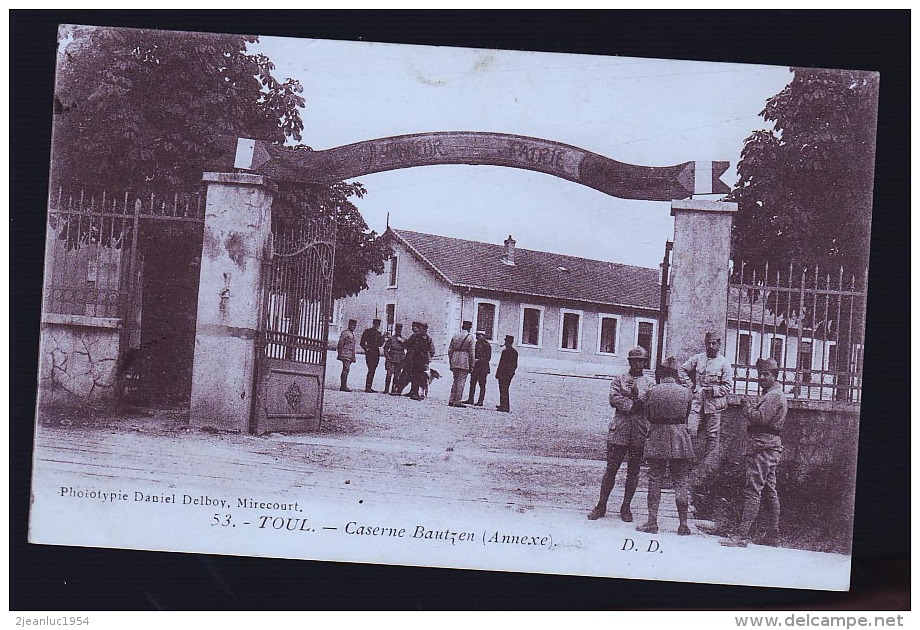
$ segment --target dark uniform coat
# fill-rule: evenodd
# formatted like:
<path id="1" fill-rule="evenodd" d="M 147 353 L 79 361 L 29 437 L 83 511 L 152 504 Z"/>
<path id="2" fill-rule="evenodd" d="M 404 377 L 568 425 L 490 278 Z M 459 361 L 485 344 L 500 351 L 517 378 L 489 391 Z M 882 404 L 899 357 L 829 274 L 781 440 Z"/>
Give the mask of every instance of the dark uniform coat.
<path id="1" fill-rule="evenodd" d="M 418 333 L 413 333 L 405 342 L 406 355 L 403 365 L 404 370 L 411 374 L 416 372 L 424 371 L 428 369 L 429 362 L 436 352 L 431 338 L 425 333 Z"/>
<path id="2" fill-rule="evenodd" d="M 384 344 L 384 340 L 381 331 L 372 327 L 364 330 L 361 337 L 359 345 L 364 349 L 367 356 L 379 358 L 381 348 Z"/>
<path id="3" fill-rule="evenodd" d="M 518 365 L 518 351 L 510 347 L 505 347 L 502 352 L 495 374 L 497 380 L 510 382 L 514 376 Z"/>
<path id="4" fill-rule="evenodd" d="M 475 362 L 473 368 L 474 375 L 485 375 L 490 373 L 490 362 L 492 354 L 491 346 L 488 340 L 484 339 L 480 339 L 476 341 L 475 350 Z"/>

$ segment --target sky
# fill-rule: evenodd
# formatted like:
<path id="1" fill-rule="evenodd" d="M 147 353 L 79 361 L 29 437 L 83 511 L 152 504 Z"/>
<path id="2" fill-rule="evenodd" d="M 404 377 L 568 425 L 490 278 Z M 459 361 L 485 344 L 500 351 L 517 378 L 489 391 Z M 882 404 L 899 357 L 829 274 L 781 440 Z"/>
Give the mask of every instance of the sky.
<path id="1" fill-rule="evenodd" d="M 523 135 L 566 143 L 623 162 L 648 166 L 666 166 L 693 160 L 727 160 L 732 163 L 724 178 L 730 186 L 736 181 L 735 167 L 746 137 L 767 124 L 758 116 L 766 100 L 784 87 L 793 76 L 786 67 L 563 54 L 264 37 L 250 50 L 267 54 L 276 65 L 275 78 L 296 78 L 304 86 L 303 143 L 319 150 L 376 138 L 433 131 L 487 131 Z M 669 203 L 619 199 L 551 175 L 500 166 L 443 165 L 411 168 L 358 177 L 369 195 L 355 202 L 371 229 L 382 232 L 388 223 L 393 227 L 499 244 L 512 234 L 519 247 L 658 268 L 666 241 L 674 237 Z"/>

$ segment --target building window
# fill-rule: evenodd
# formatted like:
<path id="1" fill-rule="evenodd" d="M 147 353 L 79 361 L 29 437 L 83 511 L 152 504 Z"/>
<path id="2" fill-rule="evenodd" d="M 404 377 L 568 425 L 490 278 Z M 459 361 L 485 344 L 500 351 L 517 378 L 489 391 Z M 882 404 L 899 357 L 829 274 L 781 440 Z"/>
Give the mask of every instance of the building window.
<path id="1" fill-rule="evenodd" d="M 538 347 L 542 346 L 543 315 L 544 311 L 543 307 L 533 306 L 522 306 L 521 323 L 521 328 L 519 332 L 519 345 Z"/>
<path id="2" fill-rule="evenodd" d="M 736 354 L 736 364 L 741 365 L 750 365 L 751 361 L 751 352 L 752 344 L 751 335 L 746 333 L 740 333 L 738 339 L 738 346 Z"/>
<path id="3" fill-rule="evenodd" d="M 811 341 L 806 341 L 802 340 L 799 350 L 799 367 L 803 376 L 803 380 L 810 380 L 813 357 L 813 346 Z"/>
<path id="4" fill-rule="evenodd" d="M 655 327 L 656 321 L 638 318 L 636 320 L 636 345 L 645 349 L 649 356 L 648 365 L 654 365 L 656 360 L 654 351 L 655 349 Z"/>
<path id="5" fill-rule="evenodd" d="M 598 354 L 604 354 L 615 355 L 618 351 L 619 318 L 615 316 L 599 314 L 598 336 Z"/>
<path id="6" fill-rule="evenodd" d="M 837 347 L 835 342 L 831 341 L 826 341 L 826 364 L 824 369 L 827 371 L 833 372 L 837 371 Z"/>
<path id="7" fill-rule="evenodd" d="M 389 269 L 388 288 L 397 288 L 398 270 L 398 257 L 395 255 L 390 257 L 389 262 Z"/>
<path id="8" fill-rule="evenodd" d="M 561 309 L 560 342 L 559 347 L 561 350 L 580 351 L 581 347 L 581 323 L 582 315 L 581 311 L 577 311 Z"/>
<path id="9" fill-rule="evenodd" d="M 784 339 L 779 337 L 773 337 L 770 341 L 770 357 L 776 361 L 778 366 L 783 366 Z"/>
<path id="10" fill-rule="evenodd" d="M 483 331 L 489 341 L 495 341 L 497 333 L 498 311 L 499 302 L 480 298 L 476 298 L 474 302 L 475 308 L 474 331 Z"/>
<path id="11" fill-rule="evenodd" d="M 385 332 L 392 334 L 394 330 L 396 309 L 396 303 L 387 303 L 385 306 Z"/>

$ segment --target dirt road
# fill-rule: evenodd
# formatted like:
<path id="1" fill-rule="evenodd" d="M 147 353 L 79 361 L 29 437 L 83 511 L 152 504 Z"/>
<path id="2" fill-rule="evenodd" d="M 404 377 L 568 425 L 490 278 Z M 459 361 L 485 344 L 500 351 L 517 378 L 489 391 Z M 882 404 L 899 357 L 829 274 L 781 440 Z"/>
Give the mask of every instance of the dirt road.
<path id="1" fill-rule="evenodd" d="M 517 549 L 496 553 L 457 548 L 456 541 L 436 550 L 391 543 L 383 547 L 345 536 L 295 549 L 270 539 L 255 525 L 214 542 L 205 523 L 215 510 L 202 509 L 193 522 L 162 538 L 140 531 L 165 512 L 142 502 L 123 514 L 126 546 L 140 546 L 249 554 L 367 561 L 681 580 L 798 586 L 820 583 L 830 588 L 846 588 L 849 575 L 849 557 L 755 546 L 743 550 L 722 548 L 715 537 L 702 534 L 679 538 L 672 492 L 663 495 L 659 534 L 653 538 L 635 532 L 636 523 L 623 523 L 613 508 L 609 517 L 593 522 L 584 517 L 597 498 L 609 412 L 606 380 L 524 373 L 513 382 L 511 414 L 497 412 L 493 405 L 461 409 L 447 406 L 448 379 L 436 380 L 424 401 L 356 391 L 348 394 L 327 388 L 324 422 L 319 433 L 257 436 L 189 430 L 186 417 L 166 411 L 97 419 L 72 417 L 37 429 L 33 487 L 40 490 L 42 505 L 56 512 L 76 505 L 59 496 L 65 489 L 113 488 L 119 491 L 225 499 L 228 506 L 247 496 L 299 504 L 297 517 L 320 519 L 324 530 L 341 534 L 355 523 L 406 524 L 409 538 L 420 522 L 430 529 L 456 523 L 485 545 L 494 532 L 534 533 L 533 540 L 551 539 L 548 555 Z M 106 532 L 78 537 L 58 526 L 35 531 L 62 543 L 75 538 L 107 547 Z M 100 505 L 80 504 L 86 522 L 110 518 Z M 633 505 L 637 523 L 645 519 L 645 474 Z M 732 573 L 740 560 L 760 566 L 757 572 Z M 620 477 L 609 505 L 618 507 L 623 491 Z M 786 568 L 791 560 L 806 570 L 791 576 Z M 362 371 L 353 370 L 353 385 L 364 380 Z M 492 379 L 487 403 L 496 396 Z"/>

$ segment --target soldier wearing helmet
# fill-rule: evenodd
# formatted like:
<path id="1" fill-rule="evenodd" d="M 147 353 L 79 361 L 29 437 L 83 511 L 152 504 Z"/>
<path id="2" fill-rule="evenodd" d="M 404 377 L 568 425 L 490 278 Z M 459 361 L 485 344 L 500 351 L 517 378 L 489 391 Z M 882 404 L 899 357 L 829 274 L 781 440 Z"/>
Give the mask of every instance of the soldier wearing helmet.
<path id="1" fill-rule="evenodd" d="M 752 526 L 760 509 L 762 497 L 765 496 L 769 513 L 765 519 L 766 531 L 764 542 L 769 545 L 779 545 L 778 528 L 780 505 L 776 487 L 776 469 L 783 449 L 781 438 L 788 410 L 788 401 L 778 378 L 779 369 L 776 361 L 771 358 L 757 360 L 758 382 L 763 394 L 753 405 L 746 397 L 742 399 L 742 410 L 748 423 L 747 428 L 749 442 L 745 454 L 745 478 L 744 501 L 741 522 L 735 535 L 720 543 L 726 546 L 746 547 L 750 538 Z"/>
<path id="2" fill-rule="evenodd" d="M 678 368 L 679 381 L 693 392 L 693 401 L 688 424 L 692 435 L 696 437 L 698 464 L 690 477 L 698 502 L 696 506 L 698 513 L 703 512 L 709 502 L 710 488 L 701 486 L 710 474 L 718 470 L 720 463 L 720 440 L 721 414 L 727 407 L 727 396 L 733 389 L 733 369 L 727 358 L 721 354 L 721 334 L 715 331 L 705 332 L 704 343 L 706 351 L 692 356 Z"/>
<path id="3" fill-rule="evenodd" d="M 647 360 L 648 356 L 647 352 L 642 346 L 638 346 L 631 349 L 628 353 L 628 359 L 638 359 Z"/>
<path id="4" fill-rule="evenodd" d="M 648 359 L 648 352 L 641 346 L 630 350 L 627 356 L 630 371 L 614 378 L 609 390 L 609 403 L 614 409 L 614 417 L 609 426 L 607 440 L 607 464 L 601 483 L 599 502 L 588 514 L 588 519 L 595 520 L 605 515 L 609 498 L 618 472 L 624 460 L 627 460 L 627 473 L 620 513 L 622 520 L 630 523 L 633 519 L 630 505 L 638 485 L 639 475 L 648 428 L 644 405 L 650 388 L 654 385 L 654 380 L 643 373 Z"/>

